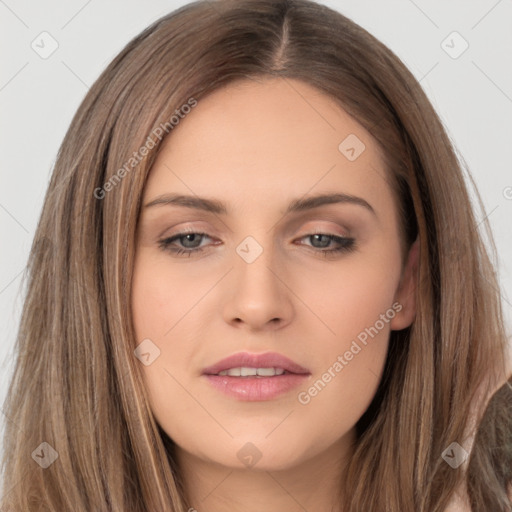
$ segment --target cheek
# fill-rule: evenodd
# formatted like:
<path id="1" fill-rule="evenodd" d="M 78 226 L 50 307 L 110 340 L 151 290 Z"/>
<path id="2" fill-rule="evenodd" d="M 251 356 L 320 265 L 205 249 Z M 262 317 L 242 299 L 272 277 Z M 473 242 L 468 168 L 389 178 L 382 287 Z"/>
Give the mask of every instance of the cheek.
<path id="1" fill-rule="evenodd" d="M 332 267 L 332 271 L 323 275 L 321 279 L 309 279 L 310 276 L 304 276 L 304 281 L 300 286 L 304 300 L 318 316 L 335 334 L 324 338 L 333 342 L 328 345 L 339 348 L 348 340 L 357 336 L 361 331 L 374 325 L 381 315 L 391 308 L 400 276 L 400 261 L 391 254 L 380 253 L 373 255 L 352 255 L 346 262 Z"/>
<path id="2" fill-rule="evenodd" d="M 194 287 L 191 280 L 180 269 L 179 265 L 170 266 L 163 258 L 157 258 L 141 250 L 136 259 L 133 274 L 131 299 L 133 320 L 137 345 L 150 340 L 149 350 L 159 354 L 147 365 L 142 366 L 143 377 L 151 409 L 157 420 L 169 434 L 174 434 L 173 426 L 177 423 L 171 420 L 175 414 L 186 417 L 194 411 L 194 403 L 184 390 L 182 383 L 186 383 L 187 374 L 194 351 L 193 339 L 199 335 L 192 330 L 189 320 L 194 314 L 193 307 L 201 296 L 201 291 Z M 207 289 L 207 283 L 194 283 Z"/>
<path id="3" fill-rule="evenodd" d="M 147 347 L 144 343 L 158 356 L 151 359 L 151 364 L 142 366 L 147 383 L 153 392 L 165 392 L 160 388 L 165 384 L 168 388 L 170 376 L 164 372 L 168 371 L 174 375 L 176 369 L 187 368 L 191 349 L 190 339 L 195 333 L 184 331 L 184 327 L 187 323 L 187 315 L 198 299 L 197 292 L 193 292 L 194 288 L 182 277 L 168 265 L 164 264 L 143 251 L 141 255 L 137 256 L 134 268 L 132 283 L 132 314 L 136 340 L 134 345 Z M 172 340 L 172 350 L 170 350 L 169 340 Z"/>
<path id="4" fill-rule="evenodd" d="M 397 313 L 397 306 L 393 307 L 395 294 L 400 275 L 400 260 L 397 246 L 396 251 L 392 248 L 387 252 L 369 253 L 359 258 L 353 257 L 345 266 L 340 264 L 328 279 L 309 287 L 310 291 L 308 298 L 315 307 L 315 311 L 330 331 L 321 337 L 315 351 L 318 362 L 317 372 L 306 386 L 302 388 L 298 400 L 312 415 L 323 415 L 328 409 L 334 430 L 341 432 L 351 428 L 368 407 L 375 394 L 382 375 L 387 353 L 391 321 Z"/>
<path id="5" fill-rule="evenodd" d="M 211 287 L 214 282 L 214 276 L 207 274 L 196 275 L 190 271 L 191 266 L 177 264 L 171 265 L 165 256 L 156 258 L 143 253 L 137 258 L 134 268 L 132 284 L 132 303 L 134 327 L 138 340 L 149 337 L 159 341 L 173 335 L 173 331 L 179 330 L 179 325 L 194 308 Z"/>

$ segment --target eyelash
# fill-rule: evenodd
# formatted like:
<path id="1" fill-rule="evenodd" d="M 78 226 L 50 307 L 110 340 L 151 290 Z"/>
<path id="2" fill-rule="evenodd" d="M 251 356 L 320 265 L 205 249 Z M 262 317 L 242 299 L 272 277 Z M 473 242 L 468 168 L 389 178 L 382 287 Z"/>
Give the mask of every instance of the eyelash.
<path id="1" fill-rule="evenodd" d="M 356 247 L 354 238 L 342 237 L 325 233 L 313 233 L 301 237 L 301 239 L 311 237 L 316 235 L 327 236 L 332 241 L 342 245 L 334 249 L 323 250 L 312 247 L 313 251 L 319 253 L 326 257 L 349 252 L 354 251 Z M 188 257 L 195 255 L 203 251 L 203 248 L 184 249 L 171 247 L 173 242 L 188 235 L 197 235 L 201 237 L 205 236 L 210 238 L 208 234 L 202 232 L 186 231 L 187 232 L 182 232 L 165 239 L 159 240 L 158 244 L 161 249 L 165 251 L 168 251 L 178 256 L 185 255 Z"/>

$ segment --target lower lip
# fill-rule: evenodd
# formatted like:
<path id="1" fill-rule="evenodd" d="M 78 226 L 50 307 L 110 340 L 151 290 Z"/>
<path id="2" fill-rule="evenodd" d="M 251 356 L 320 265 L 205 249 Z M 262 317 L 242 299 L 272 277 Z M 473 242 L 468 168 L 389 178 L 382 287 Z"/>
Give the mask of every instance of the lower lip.
<path id="1" fill-rule="evenodd" d="M 212 386 L 229 396 L 245 401 L 261 401 L 270 400 L 288 392 L 304 383 L 309 374 L 293 374 L 289 373 L 271 377 L 237 377 L 213 375 L 205 375 Z"/>

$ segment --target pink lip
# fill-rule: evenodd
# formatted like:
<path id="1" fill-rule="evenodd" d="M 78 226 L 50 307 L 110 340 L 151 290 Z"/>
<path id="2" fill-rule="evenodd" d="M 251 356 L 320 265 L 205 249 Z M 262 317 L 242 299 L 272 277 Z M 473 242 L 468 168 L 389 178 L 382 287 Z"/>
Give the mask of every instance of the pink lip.
<path id="1" fill-rule="evenodd" d="M 259 401 L 270 400 L 283 394 L 302 384 L 310 374 L 308 370 L 280 354 L 271 352 L 263 354 L 238 353 L 222 360 L 214 365 L 204 369 L 203 374 L 212 386 L 231 397 L 246 401 Z M 284 369 L 286 373 L 270 377 L 237 377 L 216 375 L 221 371 L 237 367 L 249 367 L 256 368 L 271 367 Z"/>
<path id="2" fill-rule="evenodd" d="M 273 399 L 301 385 L 308 378 L 309 374 L 285 374 L 268 377 L 239 377 L 212 375 L 205 375 L 211 385 L 215 388 L 229 396 L 244 401 L 263 401 Z"/>
<path id="3" fill-rule="evenodd" d="M 203 370 L 203 374 L 210 375 L 216 375 L 221 371 L 233 368 L 241 367 L 262 368 L 267 368 L 271 367 L 283 369 L 289 373 L 298 374 L 309 374 L 309 371 L 281 354 L 273 352 L 269 352 L 261 354 L 252 354 L 245 352 L 241 353 L 237 353 L 219 361 L 215 364 Z"/>

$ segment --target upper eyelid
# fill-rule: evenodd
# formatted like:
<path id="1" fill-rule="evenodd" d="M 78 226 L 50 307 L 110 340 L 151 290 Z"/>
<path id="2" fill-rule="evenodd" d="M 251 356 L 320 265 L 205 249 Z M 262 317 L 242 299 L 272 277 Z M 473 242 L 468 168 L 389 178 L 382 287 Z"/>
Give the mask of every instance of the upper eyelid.
<path id="1" fill-rule="evenodd" d="M 309 223 L 327 222 L 336 224 L 338 229 L 343 231 L 343 233 L 335 233 L 336 228 L 332 227 L 318 227 L 318 225 L 310 228 L 303 228 L 305 235 L 310 234 L 329 234 L 335 236 L 346 237 L 350 237 L 352 229 L 350 229 L 348 225 L 340 225 L 339 220 L 325 219 L 315 219 L 313 220 L 309 219 L 305 223 L 303 219 L 300 224 Z M 219 235 L 213 234 L 212 236 L 211 231 L 215 232 L 218 230 L 210 227 L 204 228 L 197 226 L 188 226 L 183 228 L 178 228 L 175 234 L 160 236 L 159 239 L 172 237 L 180 234 L 197 233 L 203 233 L 213 238 Z M 299 222 L 295 221 L 285 231 L 297 231 L 296 227 L 299 225 Z M 230 233 L 234 232 L 230 229 L 228 229 Z"/>
<path id="2" fill-rule="evenodd" d="M 206 232 L 208 230 L 201 230 L 200 228 L 190 229 L 185 228 L 174 233 L 160 237 L 160 239 L 165 239 L 174 238 L 182 236 L 189 234 L 196 234 L 209 237 L 210 238 L 216 238 L 216 236 Z M 304 234 L 299 236 L 298 238 L 302 238 L 305 236 L 317 234 L 321 234 L 346 238 L 350 237 L 349 233 L 345 234 L 333 233 L 332 230 L 326 229 L 316 228 L 318 229 L 305 230 Z"/>
<path id="3" fill-rule="evenodd" d="M 330 205 L 322 205 L 324 206 L 301 212 L 295 212 L 287 221 L 287 215 L 283 216 L 276 222 L 269 225 L 268 231 L 274 228 L 281 232 L 286 232 L 295 231 L 298 226 L 311 222 L 326 222 L 333 223 L 345 231 L 349 231 L 349 226 L 345 225 L 347 221 L 351 224 L 355 222 L 359 225 L 363 220 L 366 225 L 366 220 L 358 215 L 354 217 L 355 213 L 350 211 L 344 213 L 334 210 L 329 209 Z M 218 232 L 226 230 L 233 236 L 233 230 L 230 224 L 217 217 L 218 221 L 223 226 L 218 226 L 208 213 L 200 211 L 195 211 L 192 220 L 189 215 L 182 217 L 181 212 L 172 217 L 177 222 L 173 222 L 173 226 L 190 222 L 199 223 L 208 225 L 208 231 Z M 142 231 L 150 230 L 150 227 L 154 222 L 158 224 L 168 217 L 168 212 L 163 212 L 162 217 L 158 216 L 154 218 L 150 218 L 143 216 L 141 224 Z M 327 208 L 318 212 L 317 208 Z M 194 229 L 204 229 L 199 226 Z M 350 202 L 347 206 L 353 206 Z M 182 221 L 178 221 L 181 217 Z"/>

